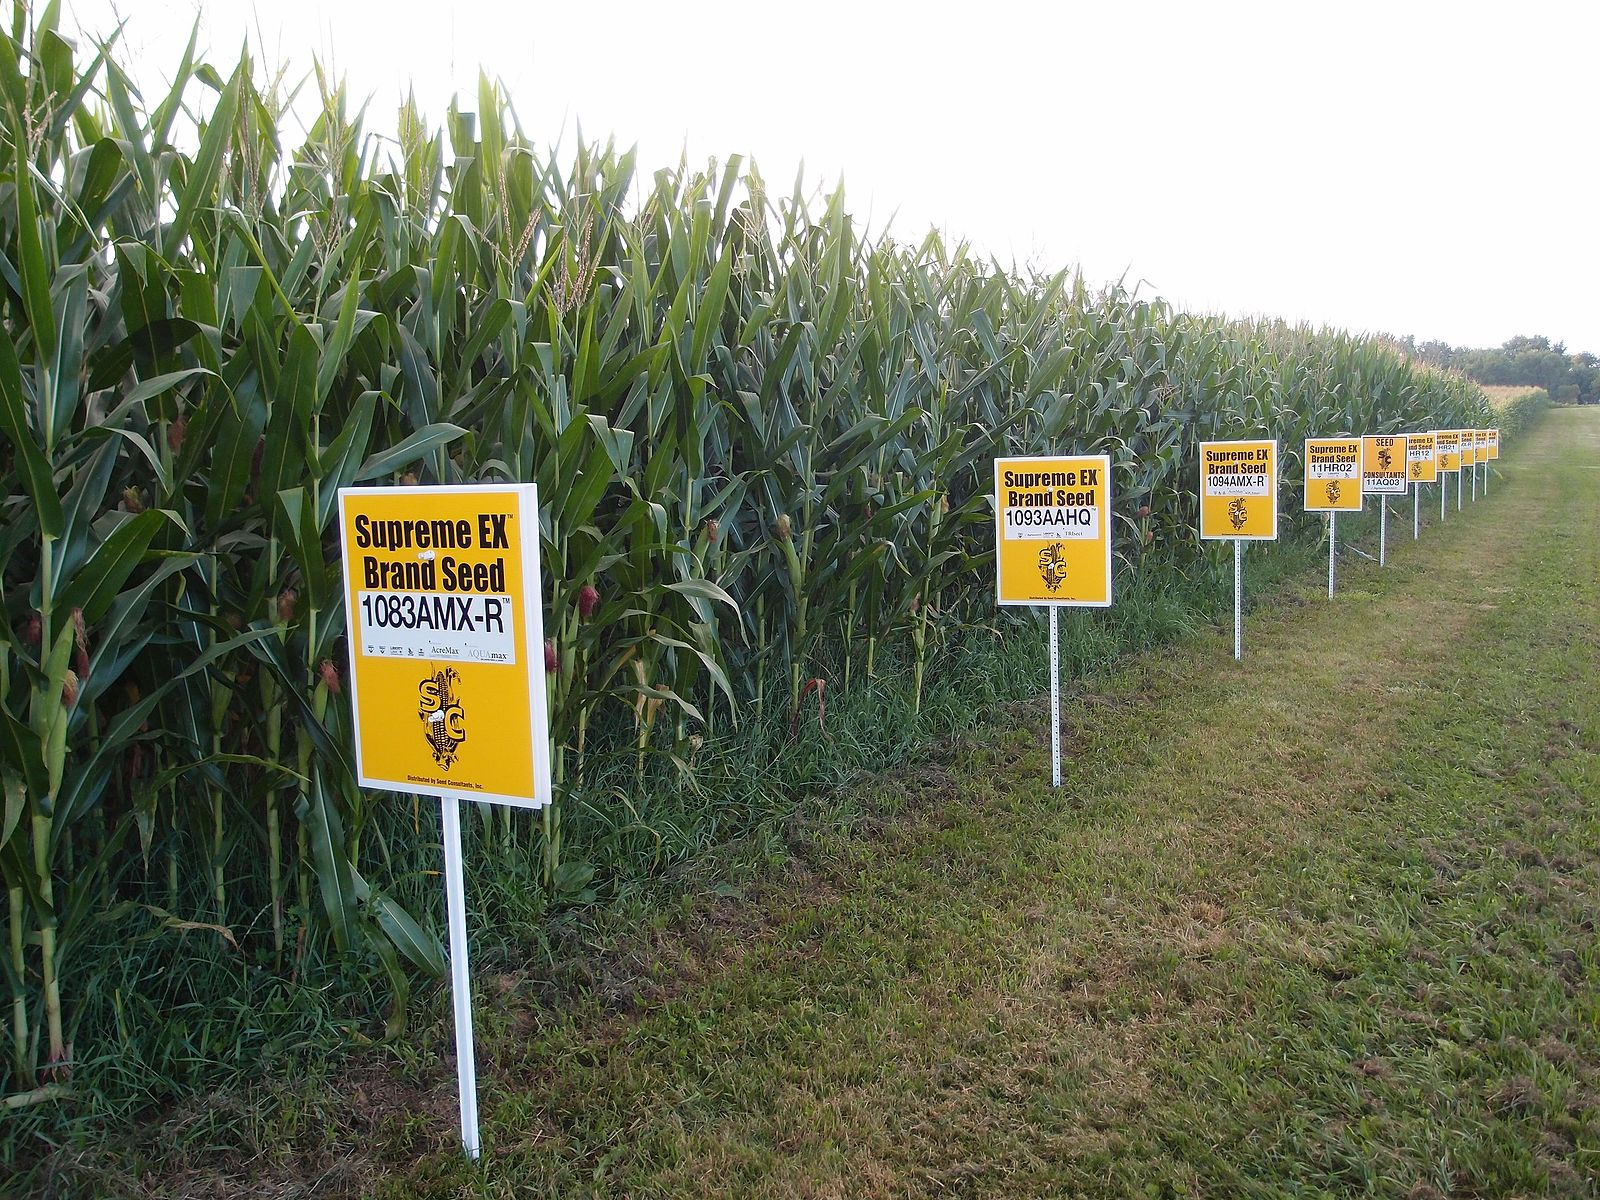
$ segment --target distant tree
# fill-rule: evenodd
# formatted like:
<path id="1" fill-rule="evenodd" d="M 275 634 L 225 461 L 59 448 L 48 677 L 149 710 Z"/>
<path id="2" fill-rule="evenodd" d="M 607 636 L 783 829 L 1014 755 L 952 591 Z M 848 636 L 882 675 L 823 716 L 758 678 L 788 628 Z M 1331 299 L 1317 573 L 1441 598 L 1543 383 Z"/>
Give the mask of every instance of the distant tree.
<path id="1" fill-rule="evenodd" d="M 1510 354 L 1515 355 L 1533 351 L 1548 351 L 1552 348 L 1549 339 L 1543 336 L 1526 336 L 1518 335 L 1509 339 L 1504 343 L 1502 348 Z"/>
<path id="2" fill-rule="evenodd" d="M 1492 386 L 1523 386 L 1543 388 L 1556 400 L 1600 403 L 1600 358 L 1589 351 L 1568 355 L 1565 343 L 1542 335 L 1516 335 L 1497 348 L 1456 348 L 1435 340 L 1415 345 L 1414 356 L 1434 364 L 1459 370 L 1481 384 Z"/>
<path id="3" fill-rule="evenodd" d="M 1456 365 L 1455 359 L 1457 352 L 1449 343 L 1439 340 L 1429 340 L 1416 345 L 1415 357 L 1433 365 L 1449 368 Z"/>
<path id="4" fill-rule="evenodd" d="M 1571 357 L 1573 363 L 1570 372 L 1573 382 L 1577 384 L 1579 391 L 1578 400 L 1583 403 L 1600 403 L 1600 359 L 1590 352 L 1582 352 Z"/>

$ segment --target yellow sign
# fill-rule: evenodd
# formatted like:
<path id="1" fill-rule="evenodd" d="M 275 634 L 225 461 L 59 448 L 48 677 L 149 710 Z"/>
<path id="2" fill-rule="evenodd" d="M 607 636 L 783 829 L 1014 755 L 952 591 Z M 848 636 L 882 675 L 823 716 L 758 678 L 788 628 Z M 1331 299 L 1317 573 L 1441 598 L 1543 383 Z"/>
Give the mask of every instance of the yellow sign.
<path id="1" fill-rule="evenodd" d="M 998 457 L 994 462 L 998 602 L 1003 605 L 1081 606 L 1108 607 L 1112 600 L 1112 500 L 1109 456 Z"/>
<path id="2" fill-rule="evenodd" d="M 1463 468 L 1469 468 L 1476 464 L 1476 455 L 1475 431 L 1470 429 L 1457 430 L 1460 440 L 1460 460 Z"/>
<path id="3" fill-rule="evenodd" d="M 1409 481 L 1414 484 L 1435 482 L 1438 474 L 1436 442 L 1436 435 L 1432 432 L 1408 434 L 1407 449 Z"/>
<path id="4" fill-rule="evenodd" d="M 1490 459 L 1490 431 L 1486 429 L 1475 429 L 1476 457 L 1476 463 L 1487 463 Z"/>
<path id="5" fill-rule="evenodd" d="M 540 807 L 551 800 L 548 721 L 544 673 L 538 511 L 535 487 L 531 485 L 341 488 L 339 500 L 358 778 L 362 787 Z"/>
<path id="6" fill-rule="evenodd" d="M 1457 431 L 1439 430 L 1435 434 L 1437 453 L 1437 468 L 1439 473 L 1458 473 L 1461 468 L 1461 434 Z"/>
<path id="7" fill-rule="evenodd" d="M 1272 440 L 1208 442 L 1200 443 L 1200 535 L 1202 539 L 1276 540 L 1277 534 L 1277 442 Z"/>
<path id="8" fill-rule="evenodd" d="M 1362 507 L 1362 441 L 1359 437 L 1305 439 L 1305 511 L 1359 511 Z"/>
<path id="9" fill-rule="evenodd" d="M 1381 495 L 1404 495 L 1408 486 L 1408 438 L 1403 435 L 1369 436 L 1363 438 L 1363 491 Z"/>
<path id="10" fill-rule="evenodd" d="M 1499 450 L 1500 432 L 1498 428 L 1487 430 L 1488 438 L 1488 457 L 1490 461 L 1498 460 L 1499 456 Z"/>

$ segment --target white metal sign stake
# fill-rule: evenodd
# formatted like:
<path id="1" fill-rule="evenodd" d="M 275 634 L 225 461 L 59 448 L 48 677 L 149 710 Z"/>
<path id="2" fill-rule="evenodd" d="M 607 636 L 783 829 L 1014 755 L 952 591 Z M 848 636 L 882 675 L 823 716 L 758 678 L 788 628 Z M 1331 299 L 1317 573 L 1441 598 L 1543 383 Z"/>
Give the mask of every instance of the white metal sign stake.
<path id="1" fill-rule="evenodd" d="M 1448 488 L 1448 475 L 1440 471 L 1439 479 L 1440 481 L 1440 515 L 1441 525 L 1446 519 L 1446 500 Z"/>
<path id="2" fill-rule="evenodd" d="M 1112 460 L 1109 455 L 1042 455 L 996 458 L 993 462 L 997 604 L 1048 607 L 1049 635 L 1051 786 L 1062 786 L 1059 607 L 1111 607 L 1114 583 L 1112 538 L 1113 506 Z"/>
<path id="3" fill-rule="evenodd" d="M 1052 762 L 1052 786 L 1058 789 L 1061 785 L 1060 694 L 1060 677 L 1058 609 L 1052 605 L 1049 609 L 1049 662 L 1051 690 L 1051 740 Z"/>
<path id="4" fill-rule="evenodd" d="M 471 1159 L 478 1160 L 481 1152 L 477 1097 L 473 1024 L 469 973 L 460 820 L 460 798 L 456 796 L 441 797 L 443 841 L 448 918 L 449 948 L 456 1046 L 461 1133 L 464 1150 Z"/>
<path id="5" fill-rule="evenodd" d="M 1387 514 L 1387 498 L 1380 498 L 1380 548 L 1379 563 L 1381 568 L 1386 565 L 1386 536 Z"/>
<path id="6" fill-rule="evenodd" d="M 544 672 L 537 490 L 532 483 L 341 488 L 338 495 L 350 663 L 350 690 L 359 785 L 366 788 L 439 798 L 462 1147 L 472 1161 L 481 1156 L 460 813 L 463 800 L 535 808 L 552 804 L 549 726 Z"/>
<path id="7" fill-rule="evenodd" d="M 1458 484 L 1457 495 L 1457 502 L 1458 512 L 1463 511 L 1463 493 L 1465 485 L 1461 477 L 1462 472 L 1458 470 L 1457 475 Z"/>
<path id="8" fill-rule="evenodd" d="M 1477 483 L 1478 479 L 1478 470 L 1476 464 L 1471 468 L 1472 484 L 1472 494 L 1471 498 L 1476 502 L 1478 489 Z"/>
<path id="9" fill-rule="evenodd" d="M 1200 533 L 1202 540 L 1230 540 L 1233 544 L 1234 574 L 1234 661 L 1242 658 L 1242 581 L 1244 544 L 1253 540 L 1273 541 L 1277 539 L 1277 440 L 1238 440 L 1221 442 L 1203 442 L 1200 446 Z"/>
<path id="10" fill-rule="evenodd" d="M 1243 541 L 1235 538 L 1234 543 L 1234 657 L 1237 662 L 1242 658 L 1242 551 Z"/>
<path id="11" fill-rule="evenodd" d="M 1421 484 L 1416 484 L 1413 488 L 1414 509 L 1413 522 L 1413 531 L 1414 541 L 1419 538 L 1420 526 L 1420 490 Z"/>
<path id="12" fill-rule="evenodd" d="M 1328 597 L 1331 601 L 1334 597 L 1335 579 L 1336 530 L 1337 512 L 1329 512 L 1329 552 L 1328 575 Z"/>

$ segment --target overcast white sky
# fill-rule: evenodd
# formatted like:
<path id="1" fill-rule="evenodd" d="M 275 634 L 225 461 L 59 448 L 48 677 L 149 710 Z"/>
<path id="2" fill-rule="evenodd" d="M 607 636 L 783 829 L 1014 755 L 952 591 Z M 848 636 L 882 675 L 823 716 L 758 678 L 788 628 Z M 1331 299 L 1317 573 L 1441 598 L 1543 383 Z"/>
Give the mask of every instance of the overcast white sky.
<path id="1" fill-rule="evenodd" d="M 217 66 L 232 62 L 245 38 L 303 74 L 317 55 L 372 99 L 373 124 L 388 125 L 407 85 L 436 119 L 457 91 L 470 108 L 479 66 L 504 80 L 526 132 L 540 140 L 609 134 L 638 147 L 645 169 L 733 153 L 752 155 L 775 188 L 803 161 L 813 184 L 843 178 L 852 211 L 911 240 L 935 225 L 1008 263 L 1080 267 L 1092 282 L 1124 277 L 1187 308 L 1267 315 L 1492 346 L 1517 333 L 1540 333 L 1600 352 L 1600 143 L 1600 5 L 1593 1 L 1212 3 L 913 3 L 689 0 L 491 3 L 486 0 L 65 0 L 86 30 L 109 31 L 120 11 L 138 77 L 156 83 L 172 71 L 196 14 Z"/>

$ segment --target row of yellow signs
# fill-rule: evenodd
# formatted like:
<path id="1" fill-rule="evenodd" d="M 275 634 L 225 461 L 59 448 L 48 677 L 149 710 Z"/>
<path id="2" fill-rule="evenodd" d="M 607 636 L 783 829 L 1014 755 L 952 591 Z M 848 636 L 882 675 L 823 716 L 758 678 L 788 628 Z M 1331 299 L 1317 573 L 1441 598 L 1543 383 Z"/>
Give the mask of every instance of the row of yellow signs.
<path id="1" fill-rule="evenodd" d="M 995 463 L 997 601 L 1002 605 L 1110 606 L 1112 597 L 1110 460 L 1104 455 L 998 458 Z M 1499 430 L 1443 430 L 1421 434 L 1307 439 L 1305 443 L 1305 510 L 1335 512 L 1361 510 L 1364 494 L 1402 495 L 1413 485 L 1499 458 Z M 1206 539 L 1276 540 L 1277 534 L 1277 441 L 1202 442 L 1200 469 L 1201 538 Z"/>
<path id="2" fill-rule="evenodd" d="M 1409 485 L 1434 482 L 1440 473 L 1455 473 L 1499 458 L 1499 429 L 1440 431 L 1425 434 L 1307 439 L 1305 443 L 1305 510 L 1323 512 L 1360 511 L 1364 494 L 1405 495 Z M 1243 536 L 1218 527 L 1213 532 L 1202 531 L 1202 537 L 1229 538 Z"/>
<path id="3" fill-rule="evenodd" d="M 1499 458 L 1499 429 L 1438 431 L 1420 434 L 1306 439 L 1304 446 L 1304 508 L 1314 512 L 1359 511 L 1365 494 L 1404 495 L 1410 485 L 1435 482 L 1440 474 L 1452 473 Z M 1274 540 L 1277 535 L 1277 442 L 1269 441 L 1201 443 L 1201 538 L 1206 539 Z"/>
<path id="4" fill-rule="evenodd" d="M 342 489 L 339 496 L 359 783 L 366 787 L 538 806 L 550 802 L 548 718 L 546 709 L 536 493 L 531 485 Z M 1112 479 L 1108 455 L 1000 458 L 995 461 L 997 595 L 1002 605 L 1110 606 L 1112 599 Z M 1498 430 L 1460 430 L 1384 437 L 1308 439 L 1305 444 L 1306 509 L 1331 512 L 1360 509 L 1364 492 L 1391 494 L 1498 456 Z M 1277 442 L 1268 440 L 1201 444 L 1201 537 L 1272 540 L 1277 534 Z"/>

